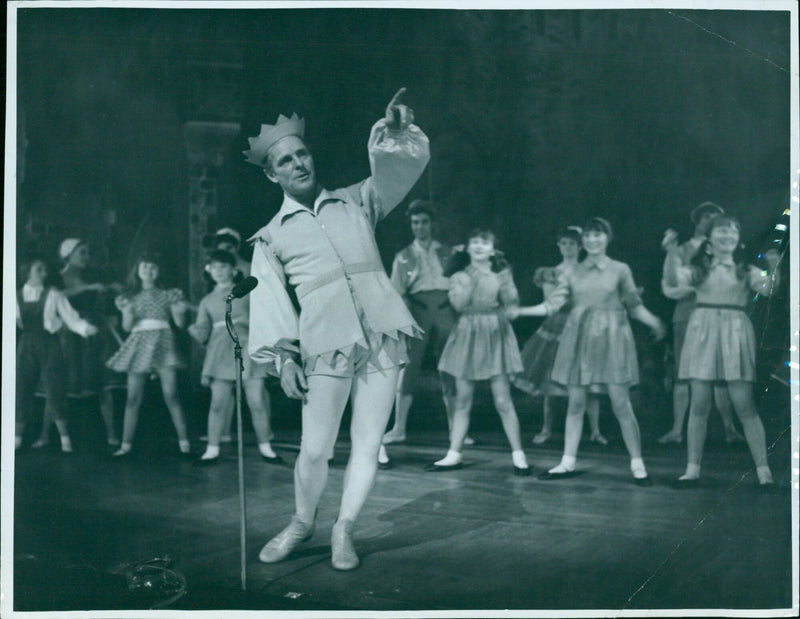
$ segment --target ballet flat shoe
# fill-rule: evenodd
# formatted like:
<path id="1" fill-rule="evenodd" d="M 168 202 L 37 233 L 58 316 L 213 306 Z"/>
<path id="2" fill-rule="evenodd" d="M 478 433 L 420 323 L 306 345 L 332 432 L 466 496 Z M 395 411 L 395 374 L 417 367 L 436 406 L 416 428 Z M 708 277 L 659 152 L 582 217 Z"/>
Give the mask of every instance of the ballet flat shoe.
<path id="1" fill-rule="evenodd" d="M 642 478 L 634 478 L 633 480 L 635 485 L 642 487 L 651 487 L 653 484 L 652 480 L 649 476 Z"/>
<path id="2" fill-rule="evenodd" d="M 394 434 L 390 432 L 386 433 L 382 439 L 382 444 L 387 445 L 385 444 L 401 443 L 406 441 L 406 435 Z"/>
<path id="3" fill-rule="evenodd" d="M 449 465 L 437 465 L 432 463 L 425 465 L 424 470 L 427 472 L 441 472 L 457 470 L 461 469 L 463 467 L 463 463 L 460 462 L 455 464 Z"/>
<path id="4" fill-rule="evenodd" d="M 200 458 L 194 461 L 192 465 L 199 467 L 205 467 L 212 466 L 218 464 L 220 460 L 220 456 L 216 456 L 212 458 Z"/>
<path id="5" fill-rule="evenodd" d="M 513 466 L 515 476 L 526 477 L 531 476 L 532 472 L 532 468 L 530 467 L 521 468 L 516 466 Z"/>
<path id="6" fill-rule="evenodd" d="M 378 462 L 378 469 L 381 470 L 388 470 L 393 468 L 393 464 L 391 460 L 384 462 Z"/>
<path id="7" fill-rule="evenodd" d="M 295 514 L 286 528 L 268 542 L 262 549 L 259 554 L 259 561 L 266 563 L 275 563 L 283 560 L 301 543 L 310 539 L 313 535 L 315 526 L 313 522 L 309 524 L 302 522 Z"/>
<path id="8" fill-rule="evenodd" d="M 262 460 L 270 464 L 274 464 L 278 465 L 286 463 L 281 456 L 276 454 L 276 456 L 272 457 L 265 456 L 264 454 L 260 454 Z"/>
<path id="9" fill-rule="evenodd" d="M 693 479 L 676 479 L 671 482 L 671 487 L 674 489 L 683 489 L 698 488 L 700 481 L 698 477 Z"/>
<path id="10" fill-rule="evenodd" d="M 567 471 L 559 473 L 553 473 L 546 471 L 538 475 L 538 479 L 543 480 L 554 480 L 571 478 L 576 476 L 578 472 L 574 471 Z"/>
<path id="11" fill-rule="evenodd" d="M 336 522 L 333 527 L 331 535 L 332 565 L 334 569 L 345 571 L 354 569 L 358 567 L 360 562 L 355 550 L 352 539 L 352 534 L 353 522 L 349 520 L 345 519 Z"/>

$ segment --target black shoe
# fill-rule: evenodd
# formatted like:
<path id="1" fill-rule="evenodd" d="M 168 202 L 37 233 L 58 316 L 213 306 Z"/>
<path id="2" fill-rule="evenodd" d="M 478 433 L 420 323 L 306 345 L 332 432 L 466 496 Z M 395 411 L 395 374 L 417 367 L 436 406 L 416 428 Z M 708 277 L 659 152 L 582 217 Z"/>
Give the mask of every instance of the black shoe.
<path id="1" fill-rule="evenodd" d="M 700 482 L 699 478 L 695 478 L 693 479 L 676 479 L 670 484 L 673 489 L 685 489 L 696 488 L 699 486 Z"/>
<path id="2" fill-rule="evenodd" d="M 281 456 L 276 454 L 274 457 L 270 457 L 263 455 L 265 454 L 260 454 L 262 460 L 270 464 L 274 464 L 279 465 L 286 463 Z"/>
<path id="3" fill-rule="evenodd" d="M 543 480 L 552 480 L 565 479 L 577 476 L 578 472 L 573 470 L 560 473 L 553 473 L 546 471 L 538 475 L 538 479 Z"/>
<path id="4" fill-rule="evenodd" d="M 463 463 L 460 462 L 455 464 L 449 465 L 437 465 L 433 463 L 425 465 L 424 470 L 428 472 L 440 472 L 457 470 L 463 468 Z"/>
<path id="5" fill-rule="evenodd" d="M 393 468 L 393 464 L 391 460 L 389 460 L 385 462 L 378 462 L 378 469 L 381 470 L 388 470 Z"/>
<path id="6" fill-rule="evenodd" d="M 215 465 L 219 463 L 220 457 L 216 456 L 212 458 L 204 458 L 206 459 L 201 458 L 194 460 L 193 464 L 194 466 L 203 467 Z"/>
<path id="7" fill-rule="evenodd" d="M 514 469 L 514 476 L 526 477 L 531 476 L 532 472 L 532 468 L 530 467 L 521 468 L 514 465 L 513 469 Z"/>
<path id="8" fill-rule="evenodd" d="M 641 478 L 634 478 L 634 482 L 637 486 L 644 487 L 651 487 L 653 484 L 652 480 L 648 475 L 647 477 Z"/>

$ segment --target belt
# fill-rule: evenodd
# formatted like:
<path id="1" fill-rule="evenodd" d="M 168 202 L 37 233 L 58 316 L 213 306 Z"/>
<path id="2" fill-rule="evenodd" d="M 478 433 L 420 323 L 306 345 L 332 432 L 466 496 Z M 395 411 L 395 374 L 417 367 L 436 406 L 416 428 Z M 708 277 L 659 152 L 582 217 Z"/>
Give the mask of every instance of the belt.
<path id="1" fill-rule="evenodd" d="M 140 319 L 130 332 L 148 331 L 166 329 L 170 328 L 169 322 L 167 320 L 155 319 Z"/>
<path id="2" fill-rule="evenodd" d="M 696 303 L 695 308 L 701 309 L 703 308 L 708 309 L 712 309 L 731 310 L 745 312 L 744 306 L 732 304 L 724 304 L 702 303 Z"/>
<path id="3" fill-rule="evenodd" d="M 337 267 L 307 282 L 298 285 L 295 290 L 298 298 L 299 299 L 307 295 L 311 292 L 319 288 L 344 277 L 349 279 L 349 276 L 357 273 L 378 272 L 385 272 L 381 263 L 365 263 L 354 263 Z"/>

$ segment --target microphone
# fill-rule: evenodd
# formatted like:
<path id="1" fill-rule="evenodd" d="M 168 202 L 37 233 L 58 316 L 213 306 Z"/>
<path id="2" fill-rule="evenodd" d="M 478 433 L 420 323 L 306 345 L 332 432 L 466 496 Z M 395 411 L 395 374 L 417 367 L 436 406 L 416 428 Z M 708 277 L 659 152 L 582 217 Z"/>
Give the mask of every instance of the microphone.
<path id="1" fill-rule="evenodd" d="M 258 280 L 254 276 L 249 276 L 233 287 L 230 294 L 228 296 L 229 299 L 238 299 L 243 297 L 250 293 L 258 284 Z"/>

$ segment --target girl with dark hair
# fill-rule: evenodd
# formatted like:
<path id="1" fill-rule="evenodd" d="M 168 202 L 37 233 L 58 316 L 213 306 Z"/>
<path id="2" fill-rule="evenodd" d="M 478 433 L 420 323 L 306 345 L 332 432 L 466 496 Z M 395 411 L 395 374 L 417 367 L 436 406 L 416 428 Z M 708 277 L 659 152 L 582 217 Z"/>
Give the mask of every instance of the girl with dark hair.
<path id="1" fill-rule="evenodd" d="M 21 333 L 18 341 L 16 363 L 16 415 L 15 448 L 19 449 L 22 444 L 27 423 L 30 419 L 36 385 L 40 378 L 45 392 L 45 417 L 53 420 L 60 434 L 62 452 L 69 453 L 73 451 L 64 411 L 66 365 L 58 334 L 63 325 L 84 338 L 97 334 L 97 328 L 81 318 L 61 292 L 47 285 L 48 268 L 45 260 L 37 255 L 23 262 L 20 270 L 24 284 L 17 292 L 16 321 Z"/>
<path id="2" fill-rule="evenodd" d="M 778 273 L 773 268 L 763 271 L 745 261 L 743 247 L 740 243 L 740 225 L 736 219 L 727 215 L 717 215 L 709 225 L 708 238 L 701 246 L 688 267 L 681 267 L 676 234 L 672 229 L 666 232 L 662 245 L 666 250 L 665 277 L 669 285 L 689 285 L 696 291 L 697 303 L 690 316 L 679 366 L 679 378 L 690 381 L 691 398 L 687 434 L 688 458 L 686 472 L 676 482 L 676 487 L 692 487 L 698 484 L 714 381 L 725 381 L 734 408 L 741 421 L 747 443 L 754 461 L 760 486 L 772 484 L 774 480 L 768 464 L 764 427 L 757 412 L 753 394 L 756 342 L 753 326 L 745 311 L 745 306 L 752 291 L 768 297 L 777 285 Z"/>
<path id="3" fill-rule="evenodd" d="M 551 398 L 555 396 L 565 397 L 569 394 L 564 388 L 552 382 L 550 376 L 558 345 L 558 341 L 571 309 L 570 305 L 566 304 L 558 311 L 547 317 L 536 332 L 528 340 L 521 353 L 523 372 L 513 379 L 513 385 L 531 395 L 543 395 L 543 423 L 541 431 L 532 439 L 534 444 L 543 444 L 551 437 L 553 418 L 551 407 Z M 581 239 L 582 229 L 577 226 L 568 226 L 557 233 L 556 242 L 563 259 L 556 267 L 541 267 L 536 270 L 534 277 L 534 284 L 542 289 L 545 300 L 551 295 L 558 285 L 578 264 L 578 259 L 581 248 Z M 590 393 L 587 402 L 587 413 L 591 428 L 590 441 L 606 446 L 607 441 L 599 430 L 599 399 Z M 518 316 L 527 316 L 527 308 L 520 308 L 509 313 L 509 318 L 514 319 Z"/>
<path id="4" fill-rule="evenodd" d="M 208 418 L 208 443 L 205 452 L 196 464 L 203 465 L 216 464 L 219 459 L 221 434 L 225 428 L 226 412 L 235 405 L 233 394 L 237 368 L 234 359 L 234 344 L 227 332 L 225 323 L 226 307 L 226 298 L 233 288 L 236 271 L 236 257 L 226 250 L 215 250 L 210 253 L 206 271 L 216 284 L 215 289 L 200 301 L 196 322 L 187 328 L 191 336 L 206 348 L 201 383 L 211 388 L 211 400 Z M 267 371 L 266 364 L 256 364 L 246 354 L 243 358 L 244 368 L 242 382 L 262 458 L 269 463 L 279 463 L 283 460 L 274 453 L 270 445 L 269 410 L 269 401 L 263 399 L 263 386 Z M 243 350 L 247 349 L 249 325 L 249 296 L 233 301 L 231 308 L 231 318 L 235 325 Z"/>
<path id="5" fill-rule="evenodd" d="M 475 381 L 489 380 L 495 406 L 512 449 L 512 459 L 515 475 L 530 476 L 530 470 L 521 443 L 519 423 L 510 392 L 510 377 L 520 372 L 522 367 L 517 341 L 504 310 L 518 305 L 518 295 L 509 266 L 502 254 L 495 249 L 496 236 L 487 229 L 476 229 L 469 235 L 466 249 L 455 253 L 444 275 L 450 277 L 449 300 L 460 316 L 456 325 L 449 335 L 438 365 L 439 370 L 455 377 L 456 395 L 449 450 L 444 458 L 426 467 L 428 471 L 454 470 L 462 466 L 462 449 L 468 429 L 473 399 Z M 540 304 L 541 316 L 547 313 L 546 304 Z"/>
<path id="6" fill-rule="evenodd" d="M 562 332 L 550 380 L 567 387 L 569 394 L 565 431 L 565 445 L 561 463 L 541 477 L 549 479 L 568 476 L 575 471 L 576 456 L 582 432 L 587 396 L 590 390 L 600 388 L 607 391 L 625 443 L 631 458 L 631 469 L 636 485 L 651 485 L 641 454 L 641 439 L 639 427 L 630 401 L 629 388 L 638 383 L 638 367 L 635 344 L 627 313 L 652 329 L 657 340 L 665 335 L 665 328 L 661 320 L 644 307 L 627 264 L 609 258 L 605 253 L 612 236 L 611 225 L 604 219 L 595 216 L 583 226 L 582 241 L 587 257 L 565 277 L 561 287 L 567 294 L 572 307 Z"/>
<path id="7" fill-rule="evenodd" d="M 123 329 L 131 332 L 120 348 L 107 362 L 107 366 L 114 371 L 127 373 L 127 397 L 124 416 L 122 444 L 113 457 L 125 457 L 130 453 L 135 433 L 146 380 L 151 373 L 159 374 L 164 400 L 170 414 L 178 436 L 180 452 L 186 455 L 190 454 L 190 444 L 187 435 L 185 417 L 177 392 L 176 369 L 186 366 L 177 348 L 177 344 L 169 322 L 171 317 L 176 326 L 184 327 L 187 304 L 180 289 L 163 290 L 160 286 L 160 257 L 154 254 L 145 254 L 138 259 L 128 277 L 128 292 L 117 297 L 115 301 L 117 308 L 121 311 Z"/>

